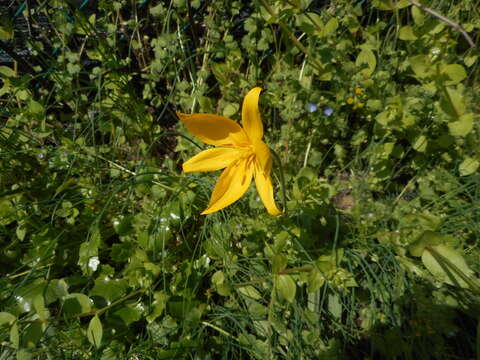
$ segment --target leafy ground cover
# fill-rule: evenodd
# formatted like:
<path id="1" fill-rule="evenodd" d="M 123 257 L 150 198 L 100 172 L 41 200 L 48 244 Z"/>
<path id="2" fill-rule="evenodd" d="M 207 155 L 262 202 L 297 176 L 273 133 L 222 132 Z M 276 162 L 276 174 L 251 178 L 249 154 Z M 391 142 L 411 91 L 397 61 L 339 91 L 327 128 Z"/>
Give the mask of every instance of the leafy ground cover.
<path id="1" fill-rule="evenodd" d="M 476 1 L 354 1 L 264 0 L 248 2 L 212 0 L 132 1 L 56 1 L 11 2 L 0 9 L 0 250 L 0 359 L 472 359 L 480 355 L 480 249 L 480 131 L 479 127 L 480 91 L 478 51 L 480 15 Z M 207 206 L 218 173 L 182 173 L 181 164 L 204 148 L 180 123 L 175 113 L 215 113 L 240 121 L 243 95 L 258 85 L 265 90 L 259 99 L 267 143 L 280 159 L 272 170 L 277 202 L 285 207 L 283 216 L 268 215 L 253 186 L 239 201 L 218 213 L 199 215 Z"/>

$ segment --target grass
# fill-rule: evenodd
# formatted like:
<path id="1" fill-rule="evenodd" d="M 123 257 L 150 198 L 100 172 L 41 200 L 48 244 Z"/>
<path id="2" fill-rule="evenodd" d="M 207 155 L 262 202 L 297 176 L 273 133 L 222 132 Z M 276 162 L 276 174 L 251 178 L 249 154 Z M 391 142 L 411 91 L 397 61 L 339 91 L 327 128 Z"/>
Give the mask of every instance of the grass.
<path id="1" fill-rule="evenodd" d="M 17 2 L 10 5 L 0 23 L 1 44 L 30 48 L 24 59 L 36 72 L 28 71 L 22 61 L 0 63 L 0 247 L 3 255 L 0 260 L 0 359 L 333 359 L 461 359 L 478 357 L 479 189 L 478 54 L 455 29 L 411 7 L 383 10 L 388 1 L 338 3 L 261 1 L 249 3 L 216 1 L 211 4 L 201 1 L 86 3 L 79 8 L 64 2 L 32 4 L 15 17 Z M 218 173 L 181 174 L 181 163 L 205 147 L 179 124 L 174 111 L 215 113 L 239 120 L 243 95 L 254 86 L 263 86 L 260 105 L 268 145 L 279 155 L 273 176 L 278 204 L 285 193 L 287 213 L 279 217 L 268 216 L 253 186 L 236 204 L 209 216 L 198 215 L 207 205 Z M 458 4 L 434 0 L 425 5 L 463 26 L 477 43 L 478 15 L 471 0 Z M 408 25 L 417 39 L 404 37 Z M 30 33 L 19 26 L 29 21 Z M 15 31 L 8 36 L 9 20 Z"/>

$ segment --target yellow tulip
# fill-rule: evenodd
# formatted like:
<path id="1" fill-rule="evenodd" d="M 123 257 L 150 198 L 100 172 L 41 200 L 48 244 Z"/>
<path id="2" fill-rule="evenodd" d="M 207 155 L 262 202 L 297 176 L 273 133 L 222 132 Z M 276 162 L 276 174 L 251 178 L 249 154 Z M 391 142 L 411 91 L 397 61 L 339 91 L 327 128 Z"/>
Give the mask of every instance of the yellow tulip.
<path id="1" fill-rule="evenodd" d="M 253 177 L 260 197 L 269 214 L 274 215 L 282 214 L 275 204 L 272 182 L 270 176 L 272 165 L 272 158 L 268 146 L 262 141 L 263 133 L 263 127 L 258 106 L 259 97 L 262 90 L 259 86 L 248 92 L 243 101 L 242 114 L 242 127 L 234 121 L 225 117 L 213 114 L 189 114 L 177 113 L 181 121 L 193 135 L 203 142 L 216 147 L 201 152 L 190 159 L 183 164 L 183 172 L 191 172 L 212 171 L 225 169 L 217 181 L 207 208 L 202 214 L 209 214 L 220 210 L 230 205 L 239 199 L 247 191 Z"/>

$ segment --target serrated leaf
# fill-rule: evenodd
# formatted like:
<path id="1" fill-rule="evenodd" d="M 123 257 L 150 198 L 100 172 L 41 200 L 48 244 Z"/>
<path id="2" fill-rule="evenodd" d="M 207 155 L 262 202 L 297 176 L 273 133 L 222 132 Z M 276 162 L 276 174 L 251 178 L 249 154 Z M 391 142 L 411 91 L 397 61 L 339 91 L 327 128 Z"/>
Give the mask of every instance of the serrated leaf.
<path id="1" fill-rule="evenodd" d="M 296 294 L 296 286 L 295 282 L 290 275 L 286 275 L 282 274 L 284 275 L 279 275 L 275 277 L 275 287 L 278 292 L 279 292 L 280 296 L 286 300 L 291 303 L 294 299 Z"/>
<path id="2" fill-rule="evenodd" d="M 90 321 L 89 325 L 87 329 L 87 337 L 90 343 L 96 347 L 96 349 L 100 347 L 103 335 L 103 329 L 102 324 L 98 316 L 96 314 Z"/>
<path id="3" fill-rule="evenodd" d="M 470 175 L 474 173 L 478 170 L 480 163 L 478 160 L 470 157 L 467 157 L 467 158 L 463 160 L 461 164 L 459 166 L 459 171 L 461 176 L 466 176 Z"/>
<path id="4" fill-rule="evenodd" d="M 448 125 L 449 131 L 452 136 L 461 137 L 463 137 L 467 135 L 472 131 L 474 123 L 475 115 L 476 114 L 471 113 L 467 113 L 459 117 L 459 120 L 452 122 L 451 121 Z"/>
<path id="5" fill-rule="evenodd" d="M 399 38 L 402 40 L 417 40 L 418 38 L 415 34 L 413 29 L 411 26 L 407 25 L 400 28 L 399 34 Z"/>

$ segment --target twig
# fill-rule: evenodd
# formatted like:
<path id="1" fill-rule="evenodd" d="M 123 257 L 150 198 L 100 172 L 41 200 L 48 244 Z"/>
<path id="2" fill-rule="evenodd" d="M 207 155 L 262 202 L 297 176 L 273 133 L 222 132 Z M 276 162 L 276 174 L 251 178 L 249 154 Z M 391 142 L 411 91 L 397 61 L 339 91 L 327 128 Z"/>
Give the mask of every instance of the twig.
<path id="1" fill-rule="evenodd" d="M 411 4 L 419 8 L 440 20 L 446 23 L 458 31 L 462 34 L 469 44 L 471 48 L 476 48 L 476 45 L 466 31 L 458 24 L 449 19 L 430 8 L 429 8 L 415 0 L 408 0 Z"/>

